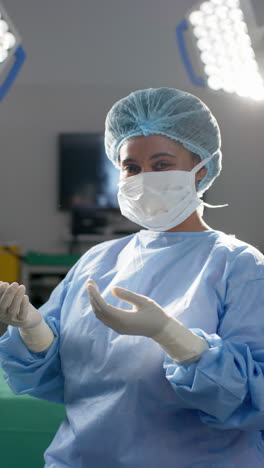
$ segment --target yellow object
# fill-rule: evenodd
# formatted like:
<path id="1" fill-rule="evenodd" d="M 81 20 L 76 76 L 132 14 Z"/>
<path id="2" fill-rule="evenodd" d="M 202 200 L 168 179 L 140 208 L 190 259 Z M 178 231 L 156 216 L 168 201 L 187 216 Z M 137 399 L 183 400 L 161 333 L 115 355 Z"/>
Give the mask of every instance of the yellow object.
<path id="1" fill-rule="evenodd" d="M 10 283 L 15 282 L 19 282 L 20 270 L 20 261 L 16 254 L 19 255 L 19 247 L 14 245 L 8 245 L 8 251 L 5 247 L 0 245 L 0 281 L 5 281 Z"/>

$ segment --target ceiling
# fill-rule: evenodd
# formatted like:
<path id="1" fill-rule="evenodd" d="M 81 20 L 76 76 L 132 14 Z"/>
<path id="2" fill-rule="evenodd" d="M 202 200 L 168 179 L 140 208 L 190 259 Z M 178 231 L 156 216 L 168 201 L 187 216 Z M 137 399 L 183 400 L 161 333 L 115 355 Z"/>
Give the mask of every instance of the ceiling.
<path id="1" fill-rule="evenodd" d="M 168 86 L 175 84 L 183 85 L 188 79 L 183 68 L 179 55 L 175 37 L 175 27 L 183 18 L 186 13 L 196 2 L 192 0 L 49 0 L 42 1 L 29 0 L 5 0 L 3 4 L 22 37 L 23 44 L 27 54 L 27 60 L 18 78 L 18 84 L 66 85 L 129 86 Z"/>

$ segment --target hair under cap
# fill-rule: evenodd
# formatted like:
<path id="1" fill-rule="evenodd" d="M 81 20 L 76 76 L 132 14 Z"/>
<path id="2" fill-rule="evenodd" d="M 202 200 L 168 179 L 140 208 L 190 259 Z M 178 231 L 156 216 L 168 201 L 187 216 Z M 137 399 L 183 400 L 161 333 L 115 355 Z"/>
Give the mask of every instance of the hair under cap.
<path id="1" fill-rule="evenodd" d="M 215 118 L 209 109 L 200 99 L 189 93 L 173 88 L 150 88 L 135 91 L 115 103 L 108 113 L 105 124 L 105 148 L 107 156 L 115 166 L 119 167 L 118 159 L 120 146 L 128 139 L 134 136 L 158 134 L 166 136 L 183 144 L 186 149 L 200 156 L 201 161 L 214 153 L 213 158 L 206 164 L 207 174 L 199 183 L 197 193 L 201 194 L 210 187 L 214 180 L 220 174 L 222 155 L 220 150 L 221 142 L 220 130 Z"/>

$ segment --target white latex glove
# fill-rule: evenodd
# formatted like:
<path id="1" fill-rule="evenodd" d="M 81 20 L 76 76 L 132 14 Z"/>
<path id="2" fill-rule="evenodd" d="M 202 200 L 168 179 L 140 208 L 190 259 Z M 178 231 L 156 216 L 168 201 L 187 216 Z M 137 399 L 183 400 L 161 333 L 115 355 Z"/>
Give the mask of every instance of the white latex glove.
<path id="1" fill-rule="evenodd" d="M 206 341 L 181 324 L 178 320 L 168 315 L 156 302 L 145 296 L 140 295 L 120 287 L 114 287 L 112 290 L 113 295 L 133 305 L 132 310 L 126 310 L 112 306 L 104 301 L 99 292 L 97 285 L 93 280 L 89 280 L 87 286 L 91 304 L 96 317 L 109 327 L 121 334 L 146 336 L 151 338 L 158 342 L 169 355 L 173 359 L 181 362 L 186 361 L 190 362 L 198 359 L 203 351 L 208 348 Z"/>
<path id="2" fill-rule="evenodd" d="M 148 337 L 152 337 L 162 330 L 168 322 L 169 317 L 157 303 L 145 296 L 137 294 L 120 287 L 114 287 L 111 292 L 117 297 L 133 305 L 134 306 L 132 310 L 126 310 L 112 306 L 104 301 L 99 292 L 98 287 L 93 280 L 89 280 L 87 284 L 90 297 L 91 304 L 95 314 L 103 323 L 121 334 L 136 335 L 140 335 Z"/>
<path id="3" fill-rule="evenodd" d="M 0 282 L 0 321 L 5 324 L 15 326 L 13 327 L 28 328 L 34 327 L 40 323 L 42 319 L 42 314 L 30 304 L 29 299 L 27 295 L 25 295 L 25 285 L 19 285 L 15 282 L 11 284 L 4 282 Z"/>
<path id="4" fill-rule="evenodd" d="M 15 282 L 10 285 L 9 283 L 0 281 L 0 322 L 16 327 L 19 327 L 19 332 L 23 340 L 29 349 L 35 352 L 40 352 L 48 348 L 54 339 L 54 333 L 43 319 L 41 313 L 30 303 L 27 295 L 25 295 L 25 286 Z"/>

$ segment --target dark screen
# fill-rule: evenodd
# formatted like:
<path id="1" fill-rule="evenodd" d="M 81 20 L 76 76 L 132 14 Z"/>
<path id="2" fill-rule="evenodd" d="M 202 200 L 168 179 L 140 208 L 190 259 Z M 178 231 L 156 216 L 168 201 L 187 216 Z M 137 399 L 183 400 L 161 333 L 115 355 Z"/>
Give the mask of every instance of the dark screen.
<path id="1" fill-rule="evenodd" d="M 63 210 L 84 209 L 92 210 L 114 208 L 118 208 L 117 194 L 119 175 L 119 170 L 115 168 L 105 154 L 103 134 L 91 133 L 68 133 L 59 135 L 59 166 L 58 170 L 59 178 L 59 209 Z"/>

